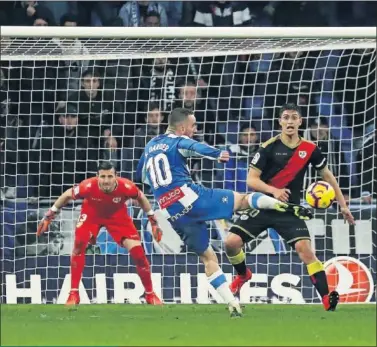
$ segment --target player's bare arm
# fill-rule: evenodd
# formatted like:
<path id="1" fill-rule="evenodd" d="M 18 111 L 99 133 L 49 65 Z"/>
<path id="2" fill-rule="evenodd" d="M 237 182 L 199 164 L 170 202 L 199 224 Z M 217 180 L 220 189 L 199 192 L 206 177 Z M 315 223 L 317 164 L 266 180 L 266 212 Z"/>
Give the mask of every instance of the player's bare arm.
<path id="1" fill-rule="evenodd" d="M 144 212 L 146 213 L 151 224 L 153 236 L 157 242 L 160 242 L 162 237 L 162 231 L 158 224 L 157 220 L 156 220 L 154 212 L 149 201 L 143 192 L 139 191 L 139 193 L 136 199 L 135 199 Z"/>
<path id="2" fill-rule="evenodd" d="M 353 216 L 348 207 L 345 199 L 336 179 L 333 174 L 329 169 L 327 166 L 323 169 L 322 169 L 320 173 L 322 178 L 327 182 L 334 188 L 335 192 L 336 199 L 340 207 L 341 213 L 342 213 L 344 218 L 350 225 L 354 225 L 355 221 Z"/>
<path id="3" fill-rule="evenodd" d="M 247 183 L 249 187 L 257 191 L 272 195 L 277 199 L 284 202 L 288 202 L 289 200 L 290 190 L 288 189 L 282 188 L 284 189 L 279 189 L 267 184 L 261 180 L 260 175 L 261 177 L 261 171 L 255 168 L 250 168 L 247 179 Z"/>
<path id="4" fill-rule="evenodd" d="M 56 215 L 60 212 L 61 208 L 65 206 L 67 204 L 72 200 L 72 195 L 73 191 L 71 187 L 70 189 L 66 190 L 55 202 L 51 208 L 47 211 L 44 217 L 41 221 L 38 226 L 37 232 L 37 236 L 39 236 L 43 233 L 47 231 L 50 223 L 55 219 Z"/>

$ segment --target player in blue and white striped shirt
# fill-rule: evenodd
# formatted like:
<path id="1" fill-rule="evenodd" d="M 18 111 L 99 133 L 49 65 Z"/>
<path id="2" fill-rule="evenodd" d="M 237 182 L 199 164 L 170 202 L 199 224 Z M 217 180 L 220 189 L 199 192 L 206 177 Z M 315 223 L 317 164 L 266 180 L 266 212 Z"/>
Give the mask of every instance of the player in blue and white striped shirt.
<path id="1" fill-rule="evenodd" d="M 137 169 L 139 177 L 150 186 L 162 212 L 169 221 L 190 250 L 198 254 L 205 266 L 205 270 L 208 280 L 228 305 L 232 316 L 241 316 L 241 310 L 238 300 L 233 296 L 223 273 L 219 266 L 217 257 L 210 245 L 206 221 L 221 219 L 231 219 L 234 211 L 250 209 L 271 209 L 283 212 L 290 211 L 294 212 L 301 211 L 301 207 L 287 204 L 261 193 L 242 194 L 224 189 L 209 189 L 203 186 L 193 183 L 187 163 L 187 158 L 195 156 L 204 157 L 226 163 L 229 159 L 229 153 L 198 142 L 192 139 L 196 131 L 196 120 L 192 111 L 186 109 L 178 108 L 172 111 L 168 120 L 169 126 L 167 132 L 152 139 L 146 146 Z"/>

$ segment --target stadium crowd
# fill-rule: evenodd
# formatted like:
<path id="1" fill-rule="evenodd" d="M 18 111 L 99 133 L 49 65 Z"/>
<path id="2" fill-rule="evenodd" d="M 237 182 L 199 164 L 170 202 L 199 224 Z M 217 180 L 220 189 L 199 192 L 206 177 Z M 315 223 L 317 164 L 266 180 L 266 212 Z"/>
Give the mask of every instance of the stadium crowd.
<path id="1" fill-rule="evenodd" d="M 346 195 L 352 198 L 363 197 L 365 202 L 370 202 L 372 185 L 375 102 L 375 74 L 376 50 L 357 49 L 253 55 L 229 55 L 216 57 L 163 59 L 139 59 L 56 61 L 1 61 L 0 119 L 2 128 L 1 136 L 2 196 L 9 199 L 30 197 L 53 198 L 83 179 L 94 174 L 99 159 L 113 160 L 122 176 L 133 179 L 136 165 L 146 143 L 153 137 L 165 131 L 167 115 L 172 108 L 184 106 L 195 111 L 199 130 L 196 139 L 230 150 L 232 159 L 225 169 L 205 159 L 192 162 L 194 179 L 206 185 L 247 191 L 246 178 L 248 164 L 259 143 L 278 133 L 277 110 L 284 102 L 295 102 L 302 107 L 304 122 L 301 135 L 320 144 Z M 190 1 L 5 1 L 0 4 L 0 25 L 67 26 L 210 26 L 371 26 L 375 24 L 376 2 L 360 1 L 339 2 L 211 1 L 194 2 Z M 69 43 L 54 39 L 51 45 L 64 53 L 79 55 L 87 51 L 80 39 Z"/>

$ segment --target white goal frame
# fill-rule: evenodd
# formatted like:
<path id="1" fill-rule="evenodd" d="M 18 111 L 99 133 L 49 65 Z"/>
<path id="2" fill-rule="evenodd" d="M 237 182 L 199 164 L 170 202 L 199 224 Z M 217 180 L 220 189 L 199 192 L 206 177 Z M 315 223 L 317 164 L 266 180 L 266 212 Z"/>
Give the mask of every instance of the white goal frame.
<path id="1" fill-rule="evenodd" d="M 59 38 L 64 40 L 81 39 L 88 51 L 88 54 L 76 55 L 64 55 L 65 59 L 85 60 L 89 58 L 102 59 L 132 58 L 136 55 L 140 58 L 214 56 L 231 52 L 235 55 L 249 53 L 258 54 L 280 52 L 284 51 L 284 47 L 297 51 L 304 51 L 327 49 L 331 44 L 331 49 L 376 48 L 376 27 L 276 27 L 215 27 L 186 27 L 169 28 L 165 27 L 151 28 L 139 27 L 49 27 L 47 31 L 45 27 L 17 27 L 3 26 L 1 30 L 1 60 L 24 60 L 26 55 L 34 60 L 53 60 L 62 57 L 49 50 L 50 39 Z M 15 52 L 9 47 L 12 43 L 17 46 Z M 167 46 L 164 40 L 169 38 L 171 41 Z M 271 46 L 271 42 L 275 42 L 277 47 Z M 181 45 L 183 39 L 186 45 Z"/>

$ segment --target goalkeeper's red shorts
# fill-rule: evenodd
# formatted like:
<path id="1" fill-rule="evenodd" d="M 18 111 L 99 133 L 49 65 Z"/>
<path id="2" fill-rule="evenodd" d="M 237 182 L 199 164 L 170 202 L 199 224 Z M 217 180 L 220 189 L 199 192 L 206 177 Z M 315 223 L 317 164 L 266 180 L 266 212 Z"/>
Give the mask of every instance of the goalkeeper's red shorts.
<path id="1" fill-rule="evenodd" d="M 121 224 L 104 223 L 98 224 L 86 219 L 86 215 L 82 214 L 79 219 L 76 225 L 75 234 L 75 242 L 82 242 L 86 245 L 92 237 L 97 237 L 101 227 L 105 227 L 116 243 L 122 246 L 122 241 L 125 239 L 140 240 L 139 234 L 136 228 L 131 219 Z"/>

